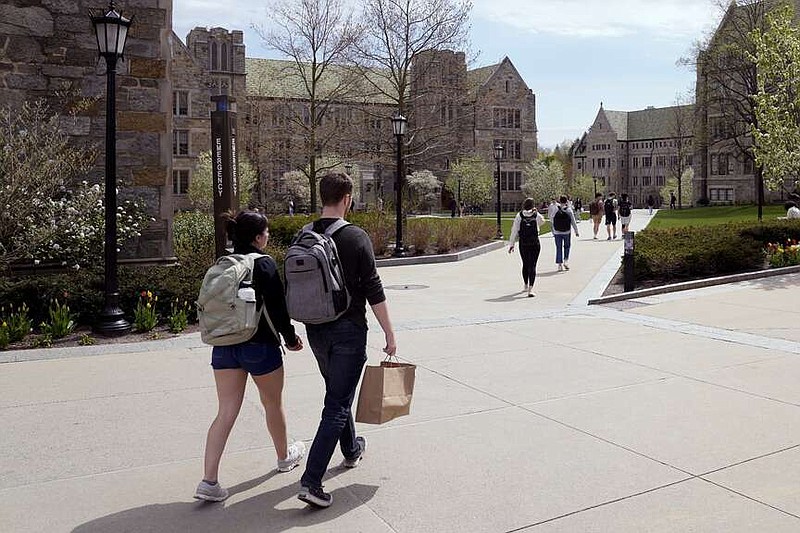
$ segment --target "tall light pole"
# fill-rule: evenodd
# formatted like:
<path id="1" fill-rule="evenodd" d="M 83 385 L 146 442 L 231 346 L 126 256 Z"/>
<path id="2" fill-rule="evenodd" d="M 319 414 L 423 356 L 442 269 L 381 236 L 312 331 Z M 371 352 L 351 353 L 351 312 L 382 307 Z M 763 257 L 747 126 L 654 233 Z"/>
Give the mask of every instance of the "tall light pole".
<path id="1" fill-rule="evenodd" d="M 403 164 L 403 138 L 406 132 L 407 124 L 407 119 L 399 113 L 391 118 L 393 131 L 396 138 L 397 146 L 397 158 L 396 181 L 395 185 L 396 193 L 396 200 L 395 204 L 396 216 L 396 234 L 394 256 L 398 257 L 402 257 L 404 253 L 402 229 L 402 192 L 404 179 Z"/>
<path id="2" fill-rule="evenodd" d="M 594 194 L 596 198 L 597 192 L 597 177 L 595 176 L 593 176 L 594 193 Z"/>
<path id="3" fill-rule="evenodd" d="M 503 157 L 504 153 L 504 147 L 500 142 L 494 146 L 493 151 L 494 158 L 496 162 L 496 222 L 497 226 L 496 235 L 496 239 L 502 240 L 503 236 L 501 224 L 501 213 L 500 172 L 500 161 Z"/>
<path id="4" fill-rule="evenodd" d="M 124 318 L 124 314 L 119 305 L 119 293 L 117 271 L 117 192 L 116 169 L 116 135 L 115 78 L 117 61 L 122 58 L 128 32 L 131 25 L 131 19 L 127 19 L 115 10 L 114 2 L 110 2 L 104 14 L 90 15 L 96 36 L 99 54 L 105 59 L 107 79 L 105 161 L 105 236 L 104 240 L 105 280 L 105 300 L 104 307 L 94 328 L 97 333 L 108 336 L 121 335 L 130 330 L 131 326 Z"/>

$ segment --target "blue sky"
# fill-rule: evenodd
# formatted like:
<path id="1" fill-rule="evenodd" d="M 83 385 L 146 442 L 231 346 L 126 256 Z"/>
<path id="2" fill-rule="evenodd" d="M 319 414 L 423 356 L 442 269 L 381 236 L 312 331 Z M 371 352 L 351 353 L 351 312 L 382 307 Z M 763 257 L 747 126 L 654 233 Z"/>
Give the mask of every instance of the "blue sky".
<path id="1" fill-rule="evenodd" d="M 508 55 L 537 97 L 537 118 L 540 145 L 551 148 L 563 140 L 576 138 L 591 124 L 602 101 L 606 109 L 630 111 L 652 106 L 660 107 L 673 105 L 678 94 L 691 91 L 695 75 L 690 69 L 675 64 L 680 57 L 688 55 L 694 42 L 701 39 L 716 26 L 721 14 L 715 0 L 473 0 L 471 42 L 476 67 L 495 63 Z M 195 26 L 219 26 L 244 30 L 248 57 L 278 57 L 262 47 L 251 25 L 268 23 L 266 2 L 261 0 L 174 0 L 173 27 L 181 39 Z"/>

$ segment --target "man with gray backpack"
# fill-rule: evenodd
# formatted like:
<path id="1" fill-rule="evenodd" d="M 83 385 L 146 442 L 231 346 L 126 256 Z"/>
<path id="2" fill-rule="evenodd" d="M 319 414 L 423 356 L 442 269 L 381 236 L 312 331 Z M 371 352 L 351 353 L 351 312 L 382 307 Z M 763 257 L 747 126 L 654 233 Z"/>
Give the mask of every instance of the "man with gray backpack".
<path id="1" fill-rule="evenodd" d="M 321 218 L 302 229 L 287 252 L 284 271 L 285 275 L 287 306 L 291 317 L 306 324 L 307 337 L 325 383 L 325 398 L 319 426 L 308 454 L 298 498 L 314 507 L 323 508 L 332 505 L 332 496 L 323 490 L 322 481 L 338 443 L 344 458 L 343 465 L 349 468 L 357 467 L 366 450 L 366 439 L 356 435 L 352 404 L 367 356 L 366 352 L 367 334 L 366 306 L 368 302 L 385 335 L 385 354 L 394 355 L 396 351 L 395 338 L 381 281 L 377 272 L 372 244 L 365 230 L 342 220 L 352 204 L 353 182 L 346 174 L 332 173 L 321 177 L 319 188 L 323 209 Z"/>

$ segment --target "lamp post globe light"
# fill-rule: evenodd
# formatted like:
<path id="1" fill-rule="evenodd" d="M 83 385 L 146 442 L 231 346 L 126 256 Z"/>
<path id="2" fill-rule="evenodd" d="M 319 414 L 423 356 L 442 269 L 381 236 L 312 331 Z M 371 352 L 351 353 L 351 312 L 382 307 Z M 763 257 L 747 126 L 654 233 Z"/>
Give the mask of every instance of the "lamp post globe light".
<path id="1" fill-rule="evenodd" d="M 104 307 L 94 328 L 97 333 L 110 336 L 126 333 L 131 328 L 119 306 L 119 293 L 117 271 L 117 216 L 116 149 L 116 111 L 115 107 L 116 91 L 116 71 L 117 61 L 122 58 L 129 29 L 132 21 L 116 11 L 114 3 L 110 2 L 108 8 L 101 14 L 90 14 L 97 41 L 99 55 L 105 58 L 107 83 L 105 157 L 105 229 L 104 246 L 105 280 L 104 286 L 105 298 Z"/>
<path id="2" fill-rule="evenodd" d="M 500 178 L 500 161 L 504 155 L 504 147 L 501 143 L 497 143 L 493 149 L 493 153 L 496 164 L 496 218 L 497 216 L 496 225 L 497 223 L 496 239 L 502 240 L 503 236 L 501 224 L 501 202 L 500 185 L 501 187 Z"/>
<path id="3" fill-rule="evenodd" d="M 397 146 L 397 156 L 396 181 L 395 185 L 396 193 L 396 200 L 395 204 L 396 216 L 396 234 L 394 256 L 401 257 L 404 255 L 402 218 L 402 192 L 404 179 L 403 162 L 403 138 L 406 133 L 407 123 L 406 117 L 399 113 L 391 118 L 393 132 L 396 138 Z"/>

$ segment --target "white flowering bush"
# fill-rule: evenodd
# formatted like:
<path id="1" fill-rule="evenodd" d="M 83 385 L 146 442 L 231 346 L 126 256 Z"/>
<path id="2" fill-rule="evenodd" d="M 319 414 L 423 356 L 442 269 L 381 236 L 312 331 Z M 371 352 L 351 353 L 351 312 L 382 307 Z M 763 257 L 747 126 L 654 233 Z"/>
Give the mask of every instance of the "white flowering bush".
<path id="1" fill-rule="evenodd" d="M 43 102 L 24 103 L 20 108 L 0 107 L 0 272 L 13 263 L 23 261 L 55 261 L 77 268 L 90 262 L 96 262 L 103 257 L 104 221 L 103 188 L 80 180 L 88 174 L 97 159 L 95 147 L 79 146 L 72 142 L 61 126 L 63 120 L 73 120 L 51 111 Z M 139 234 L 148 221 L 141 206 L 133 202 L 121 202 L 117 210 L 119 243 Z"/>
<path id="2" fill-rule="evenodd" d="M 68 190 L 59 197 L 42 199 L 36 198 L 32 203 L 32 212 L 23 220 L 28 229 L 17 236 L 16 248 L 22 248 L 26 242 L 36 242 L 36 246 L 28 248 L 25 258 L 37 261 L 54 261 L 75 268 L 102 261 L 105 238 L 105 220 L 104 187 L 83 181 L 73 190 Z M 118 246 L 132 238 L 140 236 L 143 229 L 153 219 L 146 215 L 144 207 L 135 201 L 122 201 L 117 207 L 117 226 Z"/>

